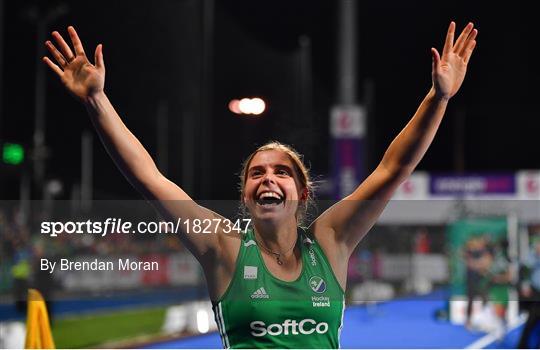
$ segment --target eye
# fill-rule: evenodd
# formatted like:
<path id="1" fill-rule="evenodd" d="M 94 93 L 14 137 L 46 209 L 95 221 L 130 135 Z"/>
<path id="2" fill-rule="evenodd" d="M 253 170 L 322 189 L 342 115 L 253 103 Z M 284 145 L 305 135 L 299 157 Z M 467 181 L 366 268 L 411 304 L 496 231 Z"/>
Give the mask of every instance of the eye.
<path id="1" fill-rule="evenodd" d="M 263 173 L 259 170 L 255 170 L 251 171 L 251 177 L 253 178 L 260 177 L 262 174 Z"/>
<path id="2" fill-rule="evenodd" d="M 277 175 L 286 176 L 290 176 L 289 172 L 287 170 L 283 169 L 280 169 L 276 171 Z"/>

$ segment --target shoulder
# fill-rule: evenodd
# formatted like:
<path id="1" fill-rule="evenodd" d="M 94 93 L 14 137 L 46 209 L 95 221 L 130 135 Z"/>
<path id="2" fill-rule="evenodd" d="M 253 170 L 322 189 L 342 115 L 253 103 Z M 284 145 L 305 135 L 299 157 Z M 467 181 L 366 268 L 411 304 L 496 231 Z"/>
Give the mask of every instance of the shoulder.
<path id="1" fill-rule="evenodd" d="M 300 235 L 301 240 L 303 244 L 311 244 L 316 243 L 316 239 L 309 227 L 303 226 L 298 226 L 298 231 Z"/>
<path id="2" fill-rule="evenodd" d="M 222 233 L 218 235 L 218 246 L 220 251 L 220 255 L 234 255 L 234 260 L 236 260 L 236 256 L 240 248 L 241 244 L 246 238 L 246 233 L 242 232 L 232 232 L 230 233 Z"/>
<path id="3" fill-rule="evenodd" d="M 342 291 L 344 291 L 346 287 L 347 269 L 349 257 L 338 252 L 336 247 L 330 244 L 324 244 L 325 240 L 320 238 L 320 235 L 317 235 L 312 231 L 311 226 L 308 228 L 301 227 L 300 229 L 302 233 L 302 244 L 310 247 L 309 254 L 313 254 L 313 252 L 325 261 L 331 273 L 339 285 Z"/>
<path id="4" fill-rule="evenodd" d="M 323 250 L 327 257 L 331 260 L 331 256 L 337 259 L 347 262 L 349 257 L 348 249 L 343 243 L 337 241 L 335 232 L 333 228 L 329 226 L 322 224 L 319 220 L 315 220 L 306 230 L 308 232 L 310 239 L 313 239 Z"/>

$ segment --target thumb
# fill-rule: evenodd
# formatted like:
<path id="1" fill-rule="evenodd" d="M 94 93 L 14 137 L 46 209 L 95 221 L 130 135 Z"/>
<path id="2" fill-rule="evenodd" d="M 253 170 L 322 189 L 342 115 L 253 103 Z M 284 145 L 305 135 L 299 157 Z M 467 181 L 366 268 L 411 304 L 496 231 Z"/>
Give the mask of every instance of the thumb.
<path id="1" fill-rule="evenodd" d="M 432 67 L 433 71 L 436 71 L 439 66 L 441 58 L 438 52 L 435 48 L 431 48 L 432 60 Z"/>
<path id="2" fill-rule="evenodd" d="M 102 50 L 103 45 L 101 44 L 100 44 L 96 47 L 95 54 L 95 62 L 96 68 L 98 68 L 100 70 L 104 70 L 105 68 L 104 60 L 103 55 L 103 48 Z"/>

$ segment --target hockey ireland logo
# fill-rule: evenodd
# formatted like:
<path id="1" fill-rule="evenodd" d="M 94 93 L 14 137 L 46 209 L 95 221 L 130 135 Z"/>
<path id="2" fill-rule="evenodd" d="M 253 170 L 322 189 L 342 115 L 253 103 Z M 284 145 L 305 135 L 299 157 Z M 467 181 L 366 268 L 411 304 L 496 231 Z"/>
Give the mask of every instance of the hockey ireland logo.
<path id="1" fill-rule="evenodd" d="M 310 287 L 314 292 L 319 293 L 324 293 L 326 290 L 326 283 L 321 277 L 317 276 L 313 276 L 309 279 L 309 283 Z"/>

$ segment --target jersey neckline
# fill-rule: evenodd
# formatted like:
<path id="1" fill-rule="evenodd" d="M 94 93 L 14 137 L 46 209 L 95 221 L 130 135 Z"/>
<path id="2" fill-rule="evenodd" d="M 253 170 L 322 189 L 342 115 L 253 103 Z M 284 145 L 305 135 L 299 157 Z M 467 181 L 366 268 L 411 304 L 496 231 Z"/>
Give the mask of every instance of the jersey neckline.
<path id="1" fill-rule="evenodd" d="M 255 239 L 255 234 L 254 229 L 250 229 L 250 234 L 253 235 L 253 239 L 257 243 L 255 244 L 257 252 L 257 255 L 265 272 L 274 280 L 281 284 L 288 285 L 293 284 L 299 282 L 302 278 L 305 272 L 306 264 L 304 257 L 303 247 L 301 242 L 303 242 L 301 229 L 298 226 L 297 231 L 297 240 L 294 247 L 299 246 L 301 258 L 300 260 L 302 265 L 301 271 L 299 275 L 295 280 L 289 281 L 283 280 L 273 275 L 267 267 L 265 262 L 262 256 L 260 248 L 258 243 Z"/>

